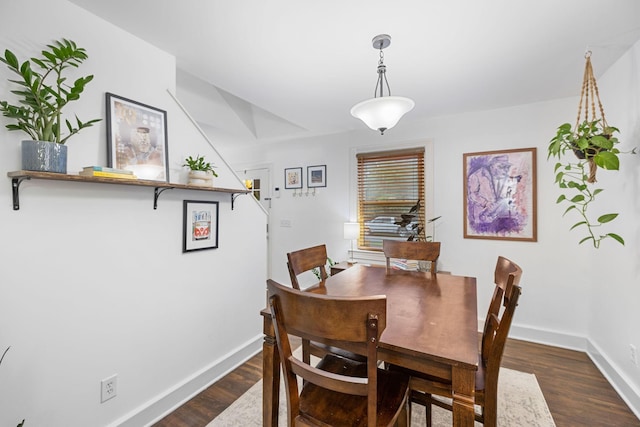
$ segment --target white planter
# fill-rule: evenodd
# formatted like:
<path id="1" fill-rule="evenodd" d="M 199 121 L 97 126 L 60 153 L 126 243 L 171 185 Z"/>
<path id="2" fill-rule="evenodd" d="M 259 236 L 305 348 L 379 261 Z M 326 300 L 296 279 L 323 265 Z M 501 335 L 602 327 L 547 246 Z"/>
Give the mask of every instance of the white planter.
<path id="1" fill-rule="evenodd" d="M 213 187 L 213 174 L 208 171 L 196 171 L 190 170 L 188 177 L 189 178 L 188 183 L 190 185 L 205 187 Z"/>

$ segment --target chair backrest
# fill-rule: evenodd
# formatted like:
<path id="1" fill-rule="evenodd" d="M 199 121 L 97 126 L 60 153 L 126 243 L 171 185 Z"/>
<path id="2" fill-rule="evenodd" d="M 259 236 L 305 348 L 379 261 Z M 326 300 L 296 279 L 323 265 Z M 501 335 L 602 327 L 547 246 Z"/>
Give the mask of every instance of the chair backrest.
<path id="1" fill-rule="evenodd" d="M 379 338 L 386 325 L 386 295 L 362 297 L 334 297 L 302 291 L 283 286 L 272 280 L 267 280 L 269 304 L 272 315 L 277 343 L 283 369 L 289 415 L 290 426 L 300 413 L 297 376 L 320 387 L 342 393 L 368 397 L 367 413 L 369 426 L 376 426 L 377 398 L 377 346 Z M 366 347 L 367 361 L 367 378 L 361 378 L 328 373 L 303 362 L 292 354 L 289 338 L 289 334 L 314 341 L 340 345 L 359 343 L 362 348 Z"/>
<path id="2" fill-rule="evenodd" d="M 498 378 L 501 361 L 515 310 L 522 290 L 519 284 L 522 273 L 520 266 L 505 258 L 499 256 L 496 268 L 496 285 L 485 323 L 482 339 L 481 358 L 485 374 L 485 395 L 496 396 Z M 504 308 L 500 310 L 502 304 Z"/>
<path id="3" fill-rule="evenodd" d="M 298 278 L 297 276 L 307 271 L 318 268 L 320 272 L 321 280 L 327 279 L 328 275 L 325 266 L 327 262 L 327 254 L 326 247 L 324 244 L 287 253 L 288 263 L 287 263 L 292 285 L 295 289 L 300 289 Z"/>
<path id="4" fill-rule="evenodd" d="M 409 260 L 428 261 L 432 262 L 430 270 L 432 274 L 436 274 L 436 264 L 440 254 L 441 242 L 403 241 L 383 240 L 383 251 L 386 258 L 386 265 L 387 273 L 391 272 L 391 258 L 405 259 Z"/>

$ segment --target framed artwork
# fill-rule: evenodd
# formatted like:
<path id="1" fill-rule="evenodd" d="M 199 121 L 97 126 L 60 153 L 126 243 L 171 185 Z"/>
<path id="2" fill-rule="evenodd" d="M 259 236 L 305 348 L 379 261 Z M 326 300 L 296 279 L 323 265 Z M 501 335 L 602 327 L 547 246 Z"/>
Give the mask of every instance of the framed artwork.
<path id="1" fill-rule="evenodd" d="M 536 148 L 526 148 L 463 154 L 464 208 L 464 238 L 492 239 L 524 241 L 537 241 L 536 170 Z"/>
<path id="2" fill-rule="evenodd" d="M 125 169 L 133 171 L 137 178 L 158 181 L 169 182 L 167 130 L 167 115 L 165 111 L 118 96 L 111 93 L 106 93 L 107 142 L 108 166 L 119 169 Z"/>
<path id="3" fill-rule="evenodd" d="M 303 184 L 302 175 L 303 167 L 299 167 L 295 168 L 285 168 L 285 189 L 299 189 L 303 188 Z"/>
<path id="4" fill-rule="evenodd" d="M 327 187 L 326 180 L 326 165 L 320 165 L 316 166 L 307 166 L 307 188 L 322 187 Z"/>
<path id="5" fill-rule="evenodd" d="M 219 203 L 214 201 L 206 201 L 184 200 L 183 205 L 183 253 L 193 251 L 218 248 L 218 211 Z"/>

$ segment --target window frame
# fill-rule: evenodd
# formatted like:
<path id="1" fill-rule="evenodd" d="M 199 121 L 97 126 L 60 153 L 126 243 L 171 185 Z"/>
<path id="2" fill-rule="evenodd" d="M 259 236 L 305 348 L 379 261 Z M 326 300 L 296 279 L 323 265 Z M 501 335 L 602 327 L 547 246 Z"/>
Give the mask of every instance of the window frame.
<path id="1" fill-rule="evenodd" d="M 397 152 L 409 149 L 424 149 L 424 193 L 421 204 L 424 210 L 424 218 L 429 218 L 433 217 L 434 209 L 434 191 L 433 178 L 434 174 L 433 167 L 433 141 L 429 140 L 418 141 L 371 146 L 352 147 L 350 154 L 350 221 L 361 223 L 360 231 L 361 235 L 358 241 L 356 253 L 355 257 L 364 261 L 382 261 L 381 255 L 382 249 L 363 245 L 363 236 L 365 232 L 363 225 L 360 221 L 358 209 L 359 204 L 358 185 L 358 164 L 357 155 L 365 153 L 387 152 Z M 430 234 L 428 227 L 425 223 L 427 235 Z"/>

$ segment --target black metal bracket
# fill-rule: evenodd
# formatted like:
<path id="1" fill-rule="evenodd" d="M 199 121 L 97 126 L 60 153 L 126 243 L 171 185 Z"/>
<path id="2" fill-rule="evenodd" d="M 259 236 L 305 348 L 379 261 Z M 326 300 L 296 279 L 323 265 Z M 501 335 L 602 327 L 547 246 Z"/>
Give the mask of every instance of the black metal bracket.
<path id="1" fill-rule="evenodd" d="M 249 194 L 245 192 L 242 193 L 231 193 L 231 210 L 234 210 L 234 205 L 235 199 L 239 196 L 245 194 Z"/>
<path id="2" fill-rule="evenodd" d="M 19 210 L 20 206 L 19 205 L 19 188 L 21 183 L 25 180 L 29 180 L 32 178 L 30 177 L 20 177 L 16 178 L 12 178 L 12 188 L 13 206 L 13 210 Z"/>
<path id="3" fill-rule="evenodd" d="M 157 208 L 157 203 L 159 195 L 163 192 L 170 189 L 172 189 L 175 187 L 169 187 L 163 188 L 155 187 L 154 190 L 154 196 L 153 209 L 156 210 Z"/>

